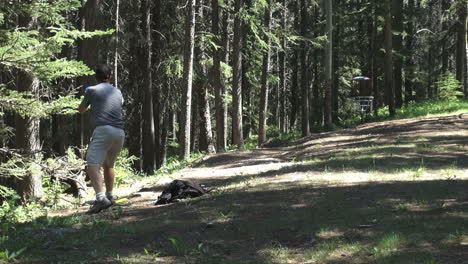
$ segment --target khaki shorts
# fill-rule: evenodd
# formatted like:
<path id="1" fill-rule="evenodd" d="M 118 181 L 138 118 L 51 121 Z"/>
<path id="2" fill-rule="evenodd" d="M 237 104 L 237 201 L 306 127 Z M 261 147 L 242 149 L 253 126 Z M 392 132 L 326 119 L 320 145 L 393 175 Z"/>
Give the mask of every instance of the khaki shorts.
<path id="1" fill-rule="evenodd" d="M 113 168 L 116 160 L 123 146 L 125 134 L 123 130 L 115 127 L 106 125 L 107 126 L 99 126 L 95 128 L 92 137 L 90 144 L 88 148 L 86 158 L 87 162 L 87 166 L 94 167 L 99 167 L 104 166 L 109 168 Z"/>

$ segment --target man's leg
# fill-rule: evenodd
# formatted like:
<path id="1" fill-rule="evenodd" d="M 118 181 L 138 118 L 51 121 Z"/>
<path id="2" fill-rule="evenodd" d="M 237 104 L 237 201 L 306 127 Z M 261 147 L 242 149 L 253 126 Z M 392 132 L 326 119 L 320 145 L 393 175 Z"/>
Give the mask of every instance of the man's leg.
<path id="1" fill-rule="evenodd" d="M 88 166 L 87 169 L 87 173 L 91 181 L 93 187 L 96 194 L 104 192 L 102 179 L 100 171 L 100 167 L 94 166 Z"/>
<path id="2" fill-rule="evenodd" d="M 104 174 L 104 178 L 106 189 L 106 196 L 111 203 L 114 204 L 115 202 L 113 195 L 113 187 L 115 179 L 115 172 L 114 168 L 111 168 L 105 165 L 103 166 Z"/>
<path id="3" fill-rule="evenodd" d="M 92 139 L 88 149 L 87 156 L 87 172 L 96 193 L 96 200 L 91 209 L 86 213 L 91 214 L 99 213 L 102 210 L 107 208 L 113 204 L 106 198 L 104 190 L 103 183 L 103 178 L 100 169 L 104 159 L 107 146 L 106 138 L 105 127 L 98 127 L 94 130 Z"/>
<path id="4" fill-rule="evenodd" d="M 107 151 L 105 160 L 103 165 L 104 173 L 104 177 L 106 188 L 106 196 L 113 204 L 114 202 L 113 191 L 113 187 L 115 179 L 115 174 L 114 165 L 119 154 L 123 146 L 124 137 L 116 136 L 112 141 L 111 145 Z M 116 132 L 121 132 L 117 130 Z"/>
<path id="5" fill-rule="evenodd" d="M 96 166 L 88 166 L 87 171 L 96 194 L 96 200 L 93 205 L 91 209 L 86 213 L 89 214 L 96 214 L 112 205 L 112 204 L 106 197 L 103 186 L 103 180 L 102 176 L 100 172 L 100 167 Z"/>
<path id="6" fill-rule="evenodd" d="M 110 194 L 113 190 L 113 187 L 115 179 L 115 172 L 114 168 L 109 168 L 109 167 L 105 165 L 103 166 L 104 174 L 104 179 L 106 188 L 106 192 L 110 192 Z"/>

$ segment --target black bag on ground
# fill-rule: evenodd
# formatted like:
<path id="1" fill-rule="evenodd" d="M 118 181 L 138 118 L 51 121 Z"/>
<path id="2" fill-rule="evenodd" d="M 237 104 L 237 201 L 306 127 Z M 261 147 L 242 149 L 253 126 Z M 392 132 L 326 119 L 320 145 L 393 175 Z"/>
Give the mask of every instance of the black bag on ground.
<path id="1" fill-rule="evenodd" d="M 181 199 L 198 197 L 208 192 L 199 185 L 195 183 L 190 181 L 174 180 L 169 185 L 169 186 L 164 189 L 162 193 L 158 198 L 158 199 L 155 203 L 155 205 L 165 204 L 173 202 L 177 202 L 178 199 Z"/>

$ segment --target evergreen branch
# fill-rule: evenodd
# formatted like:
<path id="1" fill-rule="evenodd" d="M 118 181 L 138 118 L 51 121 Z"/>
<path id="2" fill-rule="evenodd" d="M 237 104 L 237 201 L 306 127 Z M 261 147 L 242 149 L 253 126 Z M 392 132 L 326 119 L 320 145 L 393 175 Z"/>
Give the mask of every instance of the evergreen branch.
<path id="1" fill-rule="evenodd" d="M 15 41 L 14 40 L 13 45 L 10 46 L 9 49 L 6 50 L 2 55 L 2 59 L 0 61 L 3 61 L 5 56 L 5 54 L 6 54 L 12 50 L 16 45 L 19 41 L 20 35 L 17 35 L 17 37 Z"/>

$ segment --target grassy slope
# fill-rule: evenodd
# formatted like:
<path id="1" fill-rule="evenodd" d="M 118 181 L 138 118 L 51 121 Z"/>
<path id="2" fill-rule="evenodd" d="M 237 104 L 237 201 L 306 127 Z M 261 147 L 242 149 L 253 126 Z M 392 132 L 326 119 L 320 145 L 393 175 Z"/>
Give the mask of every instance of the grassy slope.
<path id="1" fill-rule="evenodd" d="M 438 118 L 422 122 L 413 120 L 371 124 L 352 129 L 316 135 L 296 145 L 278 152 L 278 156 L 288 161 L 282 168 L 270 168 L 268 164 L 263 172 L 242 173 L 244 159 L 228 166 L 239 170 L 236 176 L 207 181 L 218 188 L 209 195 L 201 198 L 161 207 L 132 203 L 114 208 L 98 216 L 89 217 L 79 213 L 64 217 L 44 217 L 22 226 L 11 227 L 2 233 L 7 239 L 0 240 L 2 247 L 14 252 L 26 246 L 26 251 L 17 262 L 24 263 L 430 263 L 464 263 L 468 258 L 468 218 L 466 142 L 468 138 L 463 121 L 455 118 Z M 468 106 L 456 106 L 451 112 L 468 112 Z M 444 107 L 431 103 L 427 108 Z"/>

